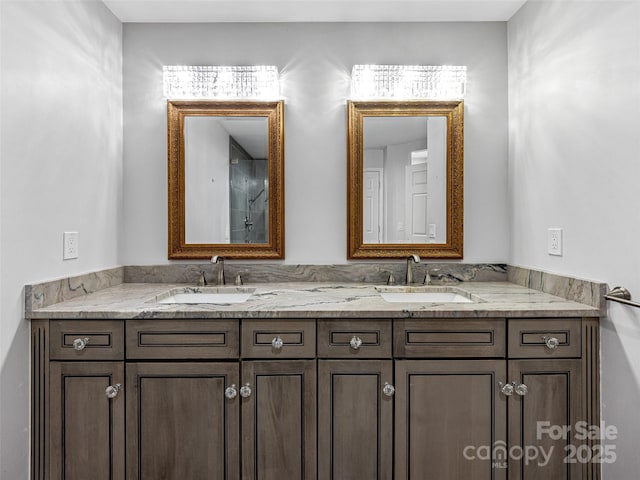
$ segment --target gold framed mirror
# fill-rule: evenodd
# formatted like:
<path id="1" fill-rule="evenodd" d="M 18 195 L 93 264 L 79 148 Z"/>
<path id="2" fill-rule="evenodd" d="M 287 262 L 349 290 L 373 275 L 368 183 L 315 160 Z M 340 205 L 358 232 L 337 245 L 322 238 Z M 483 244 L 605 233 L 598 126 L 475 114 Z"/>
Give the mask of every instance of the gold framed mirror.
<path id="1" fill-rule="evenodd" d="M 449 101 L 348 101 L 348 258 L 399 258 L 418 253 L 422 258 L 443 259 L 463 258 L 463 100 Z"/>
<path id="2" fill-rule="evenodd" d="M 284 162 L 283 101 L 264 102 L 251 101 L 168 100 L 167 105 L 168 149 L 168 259 L 203 259 L 218 255 L 229 258 L 262 259 L 284 259 Z"/>

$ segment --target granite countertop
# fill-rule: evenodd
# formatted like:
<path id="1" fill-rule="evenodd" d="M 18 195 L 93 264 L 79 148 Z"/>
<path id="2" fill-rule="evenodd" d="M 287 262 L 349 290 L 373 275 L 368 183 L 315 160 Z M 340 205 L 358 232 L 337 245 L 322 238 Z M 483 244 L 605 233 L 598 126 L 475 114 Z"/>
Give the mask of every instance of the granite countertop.
<path id="1" fill-rule="evenodd" d="M 503 317 L 518 318 L 541 317 L 596 317 L 601 315 L 597 308 L 508 282 L 483 282 L 465 282 L 452 286 L 444 286 L 445 289 L 458 289 L 475 301 L 470 303 L 389 303 L 382 298 L 378 289 L 385 286 L 360 283 L 308 282 L 268 283 L 244 284 L 243 289 L 255 289 L 247 302 L 228 304 L 169 304 L 157 303 L 172 289 L 183 289 L 190 285 L 173 283 L 123 283 L 27 312 L 27 318 L 38 319 L 143 319 L 220 318 L 476 318 Z"/>

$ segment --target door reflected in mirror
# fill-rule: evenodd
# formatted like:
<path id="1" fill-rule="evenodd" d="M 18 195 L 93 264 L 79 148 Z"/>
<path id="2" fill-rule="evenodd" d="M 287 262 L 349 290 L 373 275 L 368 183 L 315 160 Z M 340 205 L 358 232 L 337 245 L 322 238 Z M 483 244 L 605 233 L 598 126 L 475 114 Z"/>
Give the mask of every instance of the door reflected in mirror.
<path id="1" fill-rule="evenodd" d="M 406 243 L 445 243 L 447 226 L 446 217 L 446 155 L 447 119 L 443 116 L 414 116 L 410 117 L 365 117 L 363 121 L 364 142 L 363 233 L 363 242 L 369 244 Z"/>
<path id="2" fill-rule="evenodd" d="M 349 101 L 348 107 L 348 258 L 401 258 L 414 253 L 426 258 L 463 258 L 463 101 Z"/>
<path id="3" fill-rule="evenodd" d="M 169 101 L 168 105 L 169 175 L 169 259 L 203 259 L 218 255 L 230 258 L 284 258 L 284 185 L 283 102 L 256 102 L 198 100 L 188 101 Z"/>

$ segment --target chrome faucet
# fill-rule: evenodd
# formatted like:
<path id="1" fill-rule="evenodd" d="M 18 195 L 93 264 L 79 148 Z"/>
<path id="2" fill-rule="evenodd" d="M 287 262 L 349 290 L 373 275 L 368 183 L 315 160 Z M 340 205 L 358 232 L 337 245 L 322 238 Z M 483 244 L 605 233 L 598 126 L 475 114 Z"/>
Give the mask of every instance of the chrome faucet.
<path id="1" fill-rule="evenodd" d="M 211 258 L 211 263 L 215 264 L 219 264 L 217 275 L 217 285 L 225 285 L 224 264 L 224 260 L 221 256 L 216 255 Z"/>
<path id="2" fill-rule="evenodd" d="M 419 263 L 420 261 L 420 257 L 415 254 L 411 254 L 407 259 L 406 283 L 408 285 L 409 285 L 413 283 L 413 276 L 412 263 Z"/>

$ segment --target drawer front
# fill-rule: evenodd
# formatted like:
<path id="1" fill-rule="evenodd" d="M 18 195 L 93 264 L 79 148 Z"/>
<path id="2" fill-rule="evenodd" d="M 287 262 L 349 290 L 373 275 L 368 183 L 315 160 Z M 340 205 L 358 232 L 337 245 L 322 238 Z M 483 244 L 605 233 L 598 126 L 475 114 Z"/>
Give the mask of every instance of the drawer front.
<path id="1" fill-rule="evenodd" d="M 318 357 L 323 358 L 389 358 L 392 354 L 392 325 L 390 320 L 318 320 L 318 346 Z"/>
<path id="2" fill-rule="evenodd" d="M 314 358 L 316 354 L 316 325 L 315 320 L 281 320 L 261 319 L 257 320 L 243 320 L 242 327 L 241 354 L 243 358 Z"/>
<path id="3" fill-rule="evenodd" d="M 124 321 L 93 320 L 50 320 L 50 360 L 124 360 Z"/>
<path id="4" fill-rule="evenodd" d="M 504 319 L 462 320 L 452 319 L 442 320 L 423 319 L 425 320 L 394 320 L 394 355 L 398 357 L 408 357 L 441 358 L 445 357 L 456 358 L 478 357 L 501 358 L 506 356 L 506 325 Z"/>
<path id="5" fill-rule="evenodd" d="M 212 320 L 128 320 L 126 326 L 127 359 L 204 359 L 239 358 L 239 321 L 235 320 L 226 321 Z"/>
<path id="6" fill-rule="evenodd" d="M 581 318 L 559 318 L 557 319 L 508 319 L 509 336 L 508 345 L 509 358 L 543 358 L 554 357 L 577 358 L 581 357 Z"/>

